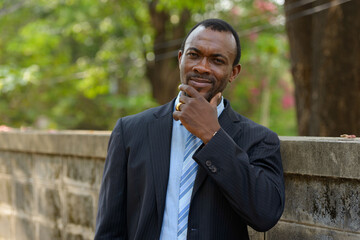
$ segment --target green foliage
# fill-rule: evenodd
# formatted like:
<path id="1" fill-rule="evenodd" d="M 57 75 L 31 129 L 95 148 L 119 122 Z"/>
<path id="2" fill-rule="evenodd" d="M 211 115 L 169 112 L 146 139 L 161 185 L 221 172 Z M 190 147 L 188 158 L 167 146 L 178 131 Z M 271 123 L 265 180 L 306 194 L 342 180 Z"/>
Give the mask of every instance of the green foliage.
<path id="1" fill-rule="evenodd" d="M 148 6 L 152 1 L 130 0 L 121 1 L 107 0 L 96 1 L 92 0 L 31 0 L 24 2 L 15 2 L 8 0 L 0 3 L 0 123 L 14 127 L 54 128 L 59 129 L 111 129 L 119 117 L 135 113 L 157 105 L 151 96 L 151 87 L 146 78 L 146 62 L 153 52 L 153 42 L 154 30 L 151 24 Z M 170 24 L 176 24 L 182 9 L 190 9 L 192 14 L 188 29 L 197 21 L 210 17 L 220 17 L 230 22 L 240 34 L 242 45 L 242 71 L 238 80 L 229 87 L 225 96 L 230 99 L 235 110 L 258 122 L 265 124 L 282 135 L 296 135 L 294 106 L 291 105 L 292 87 L 287 56 L 288 48 L 283 26 L 275 20 L 281 15 L 281 7 L 270 1 L 263 0 L 201 1 L 177 0 L 158 0 L 156 10 L 168 13 L 171 18 Z M 10 10 L 16 5 L 16 10 Z"/>
<path id="2" fill-rule="evenodd" d="M 39 118 L 48 120 L 44 127 L 63 128 L 100 129 L 110 129 L 118 117 L 133 113 L 155 105 L 149 96 L 149 87 L 144 78 L 144 66 L 142 43 L 137 26 L 130 13 L 116 2 L 82 0 L 78 1 L 46 1 L 32 0 L 15 12 L 9 13 L 2 17 L 0 24 L 1 36 L 6 36 L 1 40 L 0 69 L 1 114 L 0 123 L 17 127 L 24 126 L 36 126 Z M 137 6 L 133 6 L 134 14 L 148 17 L 141 2 L 137 1 Z M 120 99 L 122 104 L 111 103 Z M 123 103 L 126 98 L 128 103 Z M 135 102 L 140 106 L 134 106 Z"/>

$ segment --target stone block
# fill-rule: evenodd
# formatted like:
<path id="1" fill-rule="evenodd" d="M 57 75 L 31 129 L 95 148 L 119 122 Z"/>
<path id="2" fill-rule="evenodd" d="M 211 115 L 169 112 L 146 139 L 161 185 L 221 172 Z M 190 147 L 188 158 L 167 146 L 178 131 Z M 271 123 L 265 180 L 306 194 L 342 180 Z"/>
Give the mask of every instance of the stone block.
<path id="1" fill-rule="evenodd" d="M 76 234 L 68 233 L 66 237 L 67 240 L 89 240 L 93 238 L 89 238 L 82 236 L 84 235 L 78 234 Z"/>
<path id="2" fill-rule="evenodd" d="M 31 215 L 33 213 L 34 203 L 34 199 L 33 186 L 29 183 L 22 183 L 16 182 L 15 185 L 15 203 L 16 209 L 22 211 L 23 213 Z"/>
<path id="3" fill-rule="evenodd" d="M 94 229 L 93 222 L 94 215 L 93 212 L 94 212 L 93 205 L 93 200 L 92 196 L 88 195 L 80 195 L 73 193 L 68 193 L 66 198 L 67 202 L 67 219 L 68 223 L 76 225 L 81 225 L 81 226 L 89 228 Z"/>
<path id="4" fill-rule="evenodd" d="M 31 154 L 17 153 L 15 154 L 10 154 L 10 159 L 13 163 L 13 173 L 16 178 L 26 178 L 28 179 L 32 177 L 32 168 L 33 170 L 32 156 Z"/>
<path id="5" fill-rule="evenodd" d="M 34 177 L 42 181 L 46 181 L 52 183 L 56 182 L 57 181 L 61 181 L 62 174 L 62 160 L 60 156 L 55 156 L 45 155 L 35 154 L 37 155 L 33 155 L 34 169 L 34 173 L 35 173 Z"/>
<path id="6" fill-rule="evenodd" d="M 8 152 L 4 152 L 0 151 L 0 173 L 7 174 L 11 174 L 12 172 L 12 168 L 10 158 L 10 154 Z"/>
<path id="7" fill-rule="evenodd" d="M 0 204 L 5 204 L 11 206 L 12 204 L 12 185 L 11 180 L 7 179 L 2 179 L 0 176 Z"/>
<path id="8" fill-rule="evenodd" d="M 55 189 L 42 188 L 38 189 L 38 211 L 41 216 L 44 217 L 50 221 L 53 221 L 55 224 L 59 218 L 60 220 L 62 215 L 61 212 L 61 200 L 59 195 L 59 191 L 56 189 Z"/>
<path id="9" fill-rule="evenodd" d="M 11 239 L 12 237 L 12 226 L 11 222 L 12 216 L 8 215 L 1 215 L 0 213 L 0 239 Z"/>
<path id="10" fill-rule="evenodd" d="M 97 159 L 96 164 L 97 171 L 98 177 L 96 178 L 95 187 L 96 189 L 100 190 L 104 168 L 105 161 L 103 160 Z M 97 192 L 99 192 L 98 190 Z"/>
<path id="11" fill-rule="evenodd" d="M 340 179 L 321 177 L 294 175 L 286 175 L 286 184 L 285 188 L 287 192 L 286 197 L 285 210 L 282 219 L 290 221 L 299 222 L 326 227 L 332 227 L 354 232 L 360 232 L 360 185 L 358 180 L 344 179 Z"/>
<path id="12" fill-rule="evenodd" d="M 16 218 L 15 223 L 15 239 L 20 240 L 34 240 L 35 238 L 35 224 L 30 220 L 18 218 Z"/>
<path id="13" fill-rule="evenodd" d="M 360 240 L 360 232 L 359 234 L 343 231 L 337 231 L 336 229 L 324 228 L 313 226 L 297 224 L 295 223 L 279 222 L 276 226 L 266 233 L 266 240 L 326 240 Z"/>
<path id="14" fill-rule="evenodd" d="M 98 185 L 101 181 L 101 175 L 99 175 L 99 167 L 101 167 L 101 165 L 99 165 L 103 162 L 96 159 L 76 158 L 71 157 L 67 159 L 66 163 L 66 176 L 69 180 L 77 182 L 79 184 L 83 184 L 88 186 L 97 187 Z"/>
<path id="15" fill-rule="evenodd" d="M 250 240 L 265 240 L 265 233 L 263 232 L 258 232 L 250 227 L 248 227 L 249 236 Z"/>
<path id="16" fill-rule="evenodd" d="M 42 240 L 61 240 L 62 238 L 62 231 L 60 229 L 56 228 L 50 228 L 46 226 L 40 225 L 39 228 L 39 239 Z"/>

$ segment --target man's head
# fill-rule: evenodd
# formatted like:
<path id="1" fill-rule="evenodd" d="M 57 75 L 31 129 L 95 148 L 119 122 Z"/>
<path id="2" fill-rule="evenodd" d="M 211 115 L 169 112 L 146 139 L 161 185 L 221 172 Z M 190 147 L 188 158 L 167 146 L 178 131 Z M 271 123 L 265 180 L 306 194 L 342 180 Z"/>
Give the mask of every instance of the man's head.
<path id="1" fill-rule="evenodd" d="M 208 19 L 194 26 L 184 40 L 178 55 L 180 72 L 180 78 L 182 83 L 187 84 L 193 87 L 204 97 L 209 101 L 219 92 L 222 92 L 226 87 L 228 82 L 232 82 L 240 72 L 241 67 L 238 63 L 240 58 L 240 45 L 238 36 L 234 29 L 227 23 L 219 19 Z"/>
<path id="2" fill-rule="evenodd" d="M 236 58 L 234 59 L 233 66 L 237 65 L 239 63 L 241 56 L 241 47 L 239 37 L 237 33 L 231 25 L 224 21 L 220 19 L 206 19 L 196 24 L 189 32 L 183 41 L 181 47 L 180 51 L 184 52 L 184 50 L 185 44 L 189 36 L 196 28 L 200 26 L 204 26 L 205 28 L 209 28 L 214 31 L 225 32 L 230 32 L 233 36 L 235 40 L 236 44 Z"/>

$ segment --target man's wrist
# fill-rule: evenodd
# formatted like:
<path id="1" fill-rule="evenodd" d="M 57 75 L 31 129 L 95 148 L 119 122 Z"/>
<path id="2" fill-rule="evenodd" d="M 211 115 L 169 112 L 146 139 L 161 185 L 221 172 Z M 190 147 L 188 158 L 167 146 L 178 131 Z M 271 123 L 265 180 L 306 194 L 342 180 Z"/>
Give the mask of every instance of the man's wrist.
<path id="1" fill-rule="evenodd" d="M 220 127 L 216 130 L 210 130 L 207 135 L 203 140 L 203 143 L 206 144 L 217 134 L 220 129 Z"/>

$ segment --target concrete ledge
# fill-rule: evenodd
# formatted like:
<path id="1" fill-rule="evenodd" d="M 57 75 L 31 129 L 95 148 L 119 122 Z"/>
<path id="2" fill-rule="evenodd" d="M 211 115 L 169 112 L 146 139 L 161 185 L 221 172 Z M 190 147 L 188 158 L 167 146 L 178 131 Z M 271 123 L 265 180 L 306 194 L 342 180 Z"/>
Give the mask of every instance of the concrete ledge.
<path id="1" fill-rule="evenodd" d="M 306 137 L 280 137 L 281 141 L 281 150 L 283 159 L 284 171 L 288 173 L 334 177 L 360 179 L 360 172 L 358 168 L 360 161 L 360 139 L 355 139 Z M 105 158 L 107 151 L 107 146 L 110 134 L 110 131 L 54 131 L 50 132 L 44 131 L 25 131 L 15 130 L 8 132 L 0 132 L 0 150 L 59 155 L 66 155 L 97 158 Z"/>
<path id="2" fill-rule="evenodd" d="M 305 137 L 281 137 L 281 151 L 283 160 L 284 172 L 289 173 L 317 176 L 322 176 L 342 178 L 360 179 L 360 173 L 359 169 L 360 159 L 360 142 L 359 138 L 355 139 L 333 138 Z"/>
<path id="3" fill-rule="evenodd" d="M 35 153 L 79 156 L 84 157 L 105 158 L 107 151 L 107 144 L 109 139 L 110 133 L 109 131 L 38 131 L 26 131 L 14 130 L 9 132 L 0 132 L 0 150 L 11 151 Z"/>

